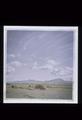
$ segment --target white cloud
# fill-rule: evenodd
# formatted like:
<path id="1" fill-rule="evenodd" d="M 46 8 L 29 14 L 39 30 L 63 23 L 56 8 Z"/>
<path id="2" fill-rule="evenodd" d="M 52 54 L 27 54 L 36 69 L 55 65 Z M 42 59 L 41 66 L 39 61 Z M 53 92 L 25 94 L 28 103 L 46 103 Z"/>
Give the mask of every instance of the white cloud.
<path id="1" fill-rule="evenodd" d="M 35 61 L 32 67 L 32 69 L 39 69 L 38 63 L 36 62 Z"/>
<path id="2" fill-rule="evenodd" d="M 13 61 L 7 64 L 7 73 L 10 74 L 14 72 L 16 72 L 17 68 L 19 68 L 20 66 L 21 70 L 23 66 L 24 67 L 28 65 L 25 63 L 23 63 L 19 61 Z"/>
<path id="3" fill-rule="evenodd" d="M 17 57 L 13 54 L 9 54 L 9 57 L 13 58 Z"/>
<path id="4" fill-rule="evenodd" d="M 45 69 L 50 71 L 50 73 L 53 69 L 53 66 L 49 64 L 47 64 L 45 65 L 40 67 L 40 69 Z"/>
<path id="5" fill-rule="evenodd" d="M 21 64 L 24 66 L 27 66 L 27 64 L 25 63 Z"/>
<path id="6" fill-rule="evenodd" d="M 15 54 L 8 54 L 9 59 L 12 58 L 17 58 L 21 56 L 21 54 L 19 53 Z"/>
<path id="7" fill-rule="evenodd" d="M 27 66 L 27 63 L 24 63 L 17 60 L 16 60 L 14 61 L 13 61 L 9 63 L 7 63 L 11 66 L 12 66 L 16 68 L 17 67 L 23 67 Z"/>
<path id="8" fill-rule="evenodd" d="M 54 60 L 51 59 L 47 61 L 47 64 L 49 64 L 53 66 L 55 65 L 59 65 L 57 64 L 59 63 Z"/>
<path id="9" fill-rule="evenodd" d="M 39 63 L 38 62 L 34 62 L 32 69 L 38 69 L 39 70 L 40 69 L 45 70 L 49 70 L 51 73 L 53 71 L 55 66 L 59 64 L 54 60 L 50 60 L 52 59 L 48 60 L 50 59 L 46 60 L 47 61 L 42 64 L 44 65 L 39 65 Z"/>
<path id="10" fill-rule="evenodd" d="M 34 62 L 32 69 L 43 70 L 48 70 L 53 76 L 57 78 L 68 79 L 72 78 L 73 72 L 72 68 L 67 66 L 64 66 L 60 64 L 54 60 L 50 60 L 52 59 L 49 60 L 49 59 L 45 61 L 47 62 L 42 65 L 39 65 L 38 62 Z"/>
<path id="11" fill-rule="evenodd" d="M 19 61 L 14 61 L 10 63 L 12 65 L 18 67 L 19 67 L 23 64 Z"/>
<path id="12" fill-rule="evenodd" d="M 10 73 L 15 71 L 15 68 L 10 65 L 8 65 L 7 68 L 7 72 Z"/>
<path id="13" fill-rule="evenodd" d="M 63 65 L 59 66 L 58 65 L 55 69 L 54 67 L 54 69 L 52 73 L 55 77 L 59 77 L 63 79 L 69 80 L 72 79 L 73 73 L 73 72 L 72 68 L 71 68 L 67 66 L 61 66 Z M 56 68 L 59 70 L 56 71 Z"/>

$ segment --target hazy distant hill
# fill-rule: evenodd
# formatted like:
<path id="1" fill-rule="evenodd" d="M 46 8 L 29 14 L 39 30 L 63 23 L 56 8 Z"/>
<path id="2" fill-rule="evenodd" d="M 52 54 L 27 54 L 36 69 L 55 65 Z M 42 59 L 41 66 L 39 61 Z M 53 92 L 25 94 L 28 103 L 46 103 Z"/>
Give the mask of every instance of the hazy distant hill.
<path id="1" fill-rule="evenodd" d="M 51 84 L 72 84 L 72 81 L 66 81 L 62 79 L 58 78 L 60 79 L 55 79 L 48 81 L 47 82 Z"/>
<path id="2" fill-rule="evenodd" d="M 28 80 L 16 81 L 11 82 L 13 83 L 36 83 L 34 84 L 42 83 L 55 84 L 72 84 L 72 81 L 66 81 L 62 79 L 58 78 L 56 79 L 46 81 L 48 80 L 41 81 L 35 80 Z"/>
<path id="3" fill-rule="evenodd" d="M 56 84 L 60 83 L 64 83 L 65 81 L 62 79 L 55 79 L 47 81 L 49 83 L 56 83 Z"/>

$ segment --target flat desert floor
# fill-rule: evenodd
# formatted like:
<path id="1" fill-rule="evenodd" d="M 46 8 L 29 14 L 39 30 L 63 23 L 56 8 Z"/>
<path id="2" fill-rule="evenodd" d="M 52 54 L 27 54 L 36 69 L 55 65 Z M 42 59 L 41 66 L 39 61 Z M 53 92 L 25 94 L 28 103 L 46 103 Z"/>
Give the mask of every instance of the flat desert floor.
<path id="1" fill-rule="evenodd" d="M 6 88 L 6 98 L 25 98 L 30 99 L 28 98 L 32 99 L 30 98 L 37 99 L 72 99 L 72 85 L 55 85 L 51 84 L 53 85 L 49 84 L 36 84 L 32 83 L 34 84 L 29 83 L 31 84 L 25 83 L 26 84 L 22 83 L 7 83 Z"/>

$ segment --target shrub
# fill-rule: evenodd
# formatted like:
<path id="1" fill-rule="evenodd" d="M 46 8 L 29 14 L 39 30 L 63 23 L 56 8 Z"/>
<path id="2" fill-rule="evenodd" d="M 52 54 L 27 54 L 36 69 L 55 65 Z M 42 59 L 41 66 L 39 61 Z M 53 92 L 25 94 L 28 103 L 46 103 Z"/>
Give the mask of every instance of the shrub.
<path id="1" fill-rule="evenodd" d="M 31 87 L 31 85 L 28 85 L 28 87 Z"/>
<path id="2" fill-rule="evenodd" d="M 43 85 L 39 84 L 37 85 L 35 85 L 35 89 L 39 89 L 44 90 L 45 88 Z"/>
<path id="3" fill-rule="evenodd" d="M 13 85 L 10 87 L 15 88 L 15 86 Z"/>

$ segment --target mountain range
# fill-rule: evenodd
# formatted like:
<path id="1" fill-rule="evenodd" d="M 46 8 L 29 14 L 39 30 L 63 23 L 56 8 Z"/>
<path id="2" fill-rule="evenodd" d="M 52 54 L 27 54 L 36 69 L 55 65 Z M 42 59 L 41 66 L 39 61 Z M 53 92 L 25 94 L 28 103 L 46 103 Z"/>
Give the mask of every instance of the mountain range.
<path id="1" fill-rule="evenodd" d="M 39 83 L 43 83 L 56 84 L 71 84 L 73 82 L 71 81 L 66 81 L 62 79 L 58 78 L 57 79 L 47 80 L 42 81 L 36 80 L 30 80 L 32 79 L 27 80 L 17 81 L 12 81 L 12 83 L 33 83 L 38 84 Z M 10 83 L 10 82 L 9 81 L 9 83 Z"/>

